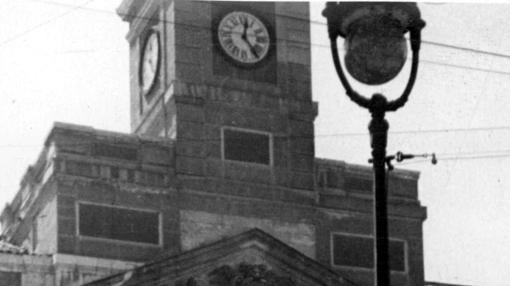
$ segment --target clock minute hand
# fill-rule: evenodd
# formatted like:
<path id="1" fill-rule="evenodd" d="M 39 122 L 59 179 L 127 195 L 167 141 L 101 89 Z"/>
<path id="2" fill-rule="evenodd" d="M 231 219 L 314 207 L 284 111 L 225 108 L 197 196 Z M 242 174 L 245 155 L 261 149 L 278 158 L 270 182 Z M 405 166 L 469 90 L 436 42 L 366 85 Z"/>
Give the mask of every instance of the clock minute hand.
<path id="1" fill-rule="evenodd" d="M 248 20 L 247 19 L 244 23 L 244 28 L 243 33 L 241 36 L 242 40 L 247 44 L 249 48 L 251 53 L 256 57 L 254 58 L 259 58 L 259 56 L 255 48 L 254 47 L 249 41 L 247 37 L 248 24 Z"/>
<path id="2" fill-rule="evenodd" d="M 252 54 L 253 54 L 258 60 L 259 56 L 256 50 L 253 45 L 250 44 L 248 40 L 246 40 L 246 42 L 248 45 Z"/>

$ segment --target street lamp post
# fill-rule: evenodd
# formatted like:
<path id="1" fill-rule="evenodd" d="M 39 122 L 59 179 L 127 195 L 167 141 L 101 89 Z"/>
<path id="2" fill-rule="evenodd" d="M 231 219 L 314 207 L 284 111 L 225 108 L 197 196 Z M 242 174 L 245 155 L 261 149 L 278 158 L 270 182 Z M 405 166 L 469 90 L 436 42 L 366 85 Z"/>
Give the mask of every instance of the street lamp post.
<path id="1" fill-rule="evenodd" d="M 416 77 L 419 59 L 419 50 L 421 42 L 421 30 L 425 24 L 421 17 L 416 3 L 400 2 L 328 2 L 323 14 L 327 19 L 328 29 L 334 65 L 340 80 L 346 91 L 347 96 L 361 107 L 368 109 L 372 116 L 369 127 L 374 175 L 374 218 L 375 278 L 377 286 L 390 286 L 390 280 L 387 199 L 387 191 L 385 165 L 394 157 L 386 157 L 387 136 L 389 125 L 385 118 L 386 111 L 395 111 L 405 104 L 413 87 Z M 351 76 L 362 83 L 370 85 L 378 85 L 387 82 L 395 77 L 401 70 L 406 60 L 407 54 L 406 40 L 404 36 L 409 30 L 412 55 L 411 72 L 406 86 L 401 96 L 395 100 L 388 100 L 382 94 L 376 93 L 370 98 L 364 97 L 353 90 L 344 73 L 340 62 L 337 45 L 338 36 L 345 38 L 345 65 Z"/>

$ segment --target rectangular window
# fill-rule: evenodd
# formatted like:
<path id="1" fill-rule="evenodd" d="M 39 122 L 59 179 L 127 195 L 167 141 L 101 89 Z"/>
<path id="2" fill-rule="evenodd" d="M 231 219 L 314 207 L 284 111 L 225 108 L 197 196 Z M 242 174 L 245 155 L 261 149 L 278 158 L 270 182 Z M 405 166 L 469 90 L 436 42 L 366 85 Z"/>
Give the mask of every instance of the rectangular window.
<path id="1" fill-rule="evenodd" d="M 79 235 L 91 237 L 153 244 L 159 244 L 159 214 L 156 212 L 98 205 L 87 204 L 79 203 Z"/>
<path id="2" fill-rule="evenodd" d="M 133 183 L 135 180 L 135 171 L 133 170 L 128 170 L 127 173 L 127 182 Z"/>
<path id="3" fill-rule="evenodd" d="M 21 272 L 14 272 L 0 271 L 0 286 L 21 286 Z"/>
<path id="4" fill-rule="evenodd" d="M 144 172 L 140 172 L 140 180 L 142 184 L 157 186 L 164 186 L 164 174 L 156 172 L 146 171 L 142 171 Z"/>
<path id="5" fill-rule="evenodd" d="M 110 177 L 116 179 L 120 178 L 119 177 L 119 168 L 117 167 L 110 167 Z"/>
<path id="6" fill-rule="evenodd" d="M 266 133 L 226 128 L 223 131 L 223 159 L 229 160 L 271 165 L 271 139 L 270 134 Z"/>
<path id="7" fill-rule="evenodd" d="M 374 269 L 374 241 L 372 237 L 352 235 L 350 234 L 333 234 L 332 239 L 332 262 L 334 266 L 342 266 Z M 394 240 L 390 239 L 389 244 L 389 253 L 390 267 L 391 271 L 406 272 L 406 265 L 405 242 L 400 240 Z"/>

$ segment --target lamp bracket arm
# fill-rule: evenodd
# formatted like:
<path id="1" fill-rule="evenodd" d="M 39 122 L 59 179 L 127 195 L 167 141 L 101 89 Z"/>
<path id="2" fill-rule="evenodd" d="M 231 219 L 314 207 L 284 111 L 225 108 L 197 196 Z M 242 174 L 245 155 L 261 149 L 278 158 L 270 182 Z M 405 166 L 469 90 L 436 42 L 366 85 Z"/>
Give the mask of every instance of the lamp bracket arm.
<path id="1" fill-rule="evenodd" d="M 330 33 L 331 49 L 335 68 L 340 80 L 346 91 L 347 96 L 354 102 L 360 106 L 368 109 L 370 105 L 370 99 L 367 98 L 354 91 L 349 83 L 347 78 L 344 73 L 339 58 L 336 39 L 338 35 L 336 34 Z"/>
<path id="2" fill-rule="evenodd" d="M 411 48 L 413 52 L 418 52 L 420 48 L 421 42 L 421 29 L 425 26 L 425 22 L 421 20 L 419 20 L 416 25 L 409 29 L 410 33 L 410 36 Z"/>
<path id="3" fill-rule="evenodd" d="M 355 91 L 353 90 L 349 91 L 351 92 L 346 92 L 346 93 L 349 98 L 350 99 L 361 107 L 369 109 L 370 105 L 370 99 L 367 98 L 361 95 Z"/>
<path id="4" fill-rule="evenodd" d="M 395 111 L 404 106 L 408 99 L 416 79 L 419 62 L 419 51 L 421 40 L 421 28 L 411 29 L 411 37 L 410 42 L 411 40 L 412 54 L 412 64 L 409 79 L 405 88 L 402 94 L 398 99 L 388 102 L 386 107 L 386 111 Z"/>

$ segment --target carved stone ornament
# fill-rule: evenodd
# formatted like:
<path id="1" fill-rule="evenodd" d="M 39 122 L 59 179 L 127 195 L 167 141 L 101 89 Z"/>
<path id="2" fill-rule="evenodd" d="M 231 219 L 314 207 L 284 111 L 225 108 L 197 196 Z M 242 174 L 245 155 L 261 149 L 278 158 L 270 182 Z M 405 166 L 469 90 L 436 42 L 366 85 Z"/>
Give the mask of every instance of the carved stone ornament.
<path id="1" fill-rule="evenodd" d="M 290 277 L 278 275 L 272 271 L 267 269 L 266 265 L 258 264 L 250 264 L 242 263 L 235 267 L 224 265 L 215 269 L 208 274 L 209 280 L 208 286 L 295 286 L 295 282 Z M 193 286 L 202 285 L 198 281 L 193 278 L 189 278 L 185 283 L 177 283 L 178 285 Z"/>
<path id="2" fill-rule="evenodd" d="M 290 277 L 280 276 L 270 270 L 268 270 L 266 266 L 261 264 L 250 264 L 242 263 L 237 266 L 237 270 L 228 265 L 224 265 L 214 270 L 209 273 L 209 282 L 211 286 L 257 286 L 261 285 L 276 286 L 295 286 L 294 282 Z"/>

